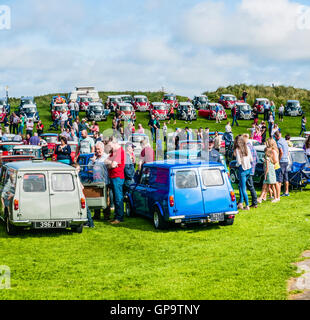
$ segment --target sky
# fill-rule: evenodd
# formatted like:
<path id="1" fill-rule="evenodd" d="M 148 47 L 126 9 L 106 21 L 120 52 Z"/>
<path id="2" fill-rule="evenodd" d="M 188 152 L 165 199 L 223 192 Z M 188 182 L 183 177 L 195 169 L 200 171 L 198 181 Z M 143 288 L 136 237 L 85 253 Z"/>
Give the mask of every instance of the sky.
<path id="1" fill-rule="evenodd" d="M 48 93 L 69 92 L 77 86 L 91 85 L 102 91 L 122 91 L 126 90 L 157 91 L 164 87 L 166 91 L 190 97 L 225 86 L 238 83 L 271 85 L 289 85 L 310 89 L 310 1 L 276 0 L 142 0 L 57 0 L 50 1 L 30 0 L 0 0 L 0 97 L 4 95 L 4 87 L 8 84 L 10 96 L 33 95 L 43 95 Z M 3 29 L 8 15 L 1 11 L 2 4 L 10 8 L 10 29 Z"/>

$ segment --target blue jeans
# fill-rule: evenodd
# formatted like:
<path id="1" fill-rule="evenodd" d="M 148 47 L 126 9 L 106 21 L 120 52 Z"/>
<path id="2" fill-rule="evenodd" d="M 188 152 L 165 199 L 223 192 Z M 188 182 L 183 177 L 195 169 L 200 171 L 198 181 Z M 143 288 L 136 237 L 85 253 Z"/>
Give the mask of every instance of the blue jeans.
<path id="1" fill-rule="evenodd" d="M 239 125 L 237 121 L 237 117 L 235 116 L 233 116 L 232 128 L 233 127 L 235 122 L 238 127 Z"/>
<path id="2" fill-rule="evenodd" d="M 94 223 L 92 217 L 91 212 L 88 206 L 89 205 L 85 205 L 87 206 L 87 215 L 88 223 L 89 227 L 94 227 Z"/>
<path id="3" fill-rule="evenodd" d="M 18 133 L 23 134 L 23 132 L 24 126 L 22 126 L 20 125 L 18 129 Z"/>
<path id="4" fill-rule="evenodd" d="M 121 221 L 122 222 L 124 218 L 124 208 L 123 195 L 123 191 L 124 179 L 116 178 L 111 178 L 110 180 L 111 182 L 113 194 L 115 209 L 115 220 Z"/>
<path id="5" fill-rule="evenodd" d="M 244 200 L 245 201 L 247 207 L 249 205 L 249 201 L 247 193 L 247 187 L 246 189 L 247 180 L 250 178 L 251 174 L 251 169 L 245 170 L 243 170 L 242 166 L 239 166 L 238 177 L 239 175 L 239 183 L 238 187 L 239 187 L 240 196 L 239 203 L 243 204 Z"/>

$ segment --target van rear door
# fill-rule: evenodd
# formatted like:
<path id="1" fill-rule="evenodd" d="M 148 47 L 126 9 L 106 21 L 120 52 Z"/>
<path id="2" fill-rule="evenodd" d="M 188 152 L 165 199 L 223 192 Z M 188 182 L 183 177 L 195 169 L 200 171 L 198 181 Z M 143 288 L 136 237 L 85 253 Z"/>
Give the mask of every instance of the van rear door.
<path id="1" fill-rule="evenodd" d="M 19 172 L 17 176 L 21 176 L 19 187 L 19 192 L 20 196 L 19 198 L 20 208 L 19 212 L 21 213 L 20 220 L 50 220 L 50 201 L 48 179 L 48 174 L 45 170 L 39 173 L 35 172 Z"/>
<path id="2" fill-rule="evenodd" d="M 226 212 L 231 211 L 233 207 L 230 192 L 227 176 L 224 170 L 220 168 L 200 168 L 200 173 L 202 188 L 202 194 L 203 198 L 204 210 L 205 214 L 207 215 L 215 213 L 222 213 Z"/>
<path id="3" fill-rule="evenodd" d="M 51 219 L 75 219 L 80 218 L 81 206 L 80 200 L 79 187 L 75 173 L 70 171 L 64 172 L 49 172 L 50 194 Z"/>
<path id="4" fill-rule="evenodd" d="M 189 168 L 187 169 L 182 169 L 174 170 L 173 174 L 174 178 L 174 190 L 175 208 L 174 212 L 176 216 L 184 215 L 188 217 L 189 216 L 204 216 L 204 211 L 203 202 L 200 183 L 197 168 Z"/>

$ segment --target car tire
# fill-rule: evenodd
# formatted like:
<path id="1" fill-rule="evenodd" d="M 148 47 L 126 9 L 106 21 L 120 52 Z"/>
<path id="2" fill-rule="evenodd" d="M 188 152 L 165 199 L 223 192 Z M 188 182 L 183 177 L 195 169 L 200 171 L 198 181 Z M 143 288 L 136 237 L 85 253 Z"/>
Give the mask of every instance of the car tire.
<path id="1" fill-rule="evenodd" d="M 168 228 L 169 225 L 168 222 L 166 222 L 162 216 L 158 207 L 155 207 L 153 213 L 153 224 L 155 228 L 156 229 L 160 230 L 164 230 Z"/>
<path id="2" fill-rule="evenodd" d="M 8 235 L 16 235 L 18 234 L 18 230 L 17 227 L 16 227 L 10 223 L 9 219 L 9 215 L 7 214 L 6 213 L 5 221 L 6 227 L 6 231 Z"/>
<path id="3" fill-rule="evenodd" d="M 135 217 L 136 215 L 134 209 L 133 209 L 131 204 L 129 200 L 128 199 L 125 203 L 125 213 L 127 217 L 132 218 L 130 217 Z"/>
<path id="4" fill-rule="evenodd" d="M 79 233 L 79 234 L 83 232 L 83 224 L 79 225 L 81 226 L 76 227 L 72 227 L 71 230 L 74 232 Z"/>
<path id="5" fill-rule="evenodd" d="M 224 221 L 220 222 L 219 221 L 219 225 L 224 226 L 230 226 L 234 224 L 234 220 L 236 219 L 232 218 L 234 219 L 229 218 L 231 219 L 225 219 Z"/>
<path id="6" fill-rule="evenodd" d="M 235 184 L 238 183 L 238 178 L 236 173 L 233 169 L 232 171 L 231 169 L 230 176 L 231 183 Z"/>

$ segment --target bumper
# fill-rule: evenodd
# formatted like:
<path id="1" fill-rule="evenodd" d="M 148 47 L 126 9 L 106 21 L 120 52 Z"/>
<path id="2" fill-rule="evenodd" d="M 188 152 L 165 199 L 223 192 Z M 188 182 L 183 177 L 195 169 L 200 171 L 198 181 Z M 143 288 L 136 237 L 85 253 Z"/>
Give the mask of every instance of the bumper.
<path id="1" fill-rule="evenodd" d="M 24 220 L 22 221 L 14 220 L 9 222 L 13 225 L 17 227 L 34 227 L 34 223 L 38 221 L 30 220 Z M 87 219 L 76 219 L 68 220 L 64 219 L 59 221 L 66 221 L 67 225 L 67 227 L 74 226 L 78 226 L 87 222 L 89 220 Z M 58 221 L 56 220 L 39 220 L 42 221 L 50 222 L 53 221 Z"/>
<path id="2" fill-rule="evenodd" d="M 196 223 L 204 224 L 214 222 L 218 222 L 223 221 L 229 217 L 232 216 L 236 217 L 235 216 L 240 212 L 236 211 L 232 211 L 230 212 L 218 213 L 214 213 L 215 215 L 220 214 L 224 214 L 224 220 L 220 220 L 216 221 L 212 220 L 212 217 L 210 217 L 214 214 L 202 215 L 192 216 L 188 216 L 182 215 L 184 216 L 178 216 L 170 217 L 169 220 L 170 222 L 174 222 L 176 224 L 198 224 Z"/>

